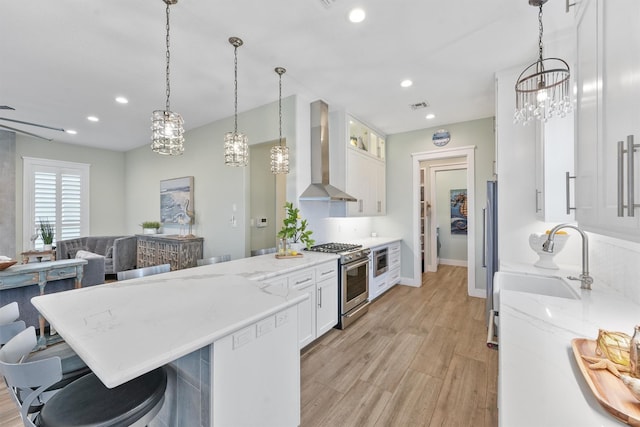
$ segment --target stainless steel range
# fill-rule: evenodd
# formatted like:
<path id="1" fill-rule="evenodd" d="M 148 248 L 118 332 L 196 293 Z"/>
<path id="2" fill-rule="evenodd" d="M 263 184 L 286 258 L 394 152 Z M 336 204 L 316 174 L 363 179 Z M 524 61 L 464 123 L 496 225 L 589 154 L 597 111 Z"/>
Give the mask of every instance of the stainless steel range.
<path id="1" fill-rule="evenodd" d="M 329 253 L 334 253 L 340 255 L 339 262 L 340 271 L 338 287 L 339 291 L 339 318 L 337 327 L 343 329 L 352 323 L 358 318 L 368 311 L 369 275 L 369 259 L 370 249 L 364 248 L 360 245 L 337 243 L 327 243 L 309 248 L 310 251 Z"/>

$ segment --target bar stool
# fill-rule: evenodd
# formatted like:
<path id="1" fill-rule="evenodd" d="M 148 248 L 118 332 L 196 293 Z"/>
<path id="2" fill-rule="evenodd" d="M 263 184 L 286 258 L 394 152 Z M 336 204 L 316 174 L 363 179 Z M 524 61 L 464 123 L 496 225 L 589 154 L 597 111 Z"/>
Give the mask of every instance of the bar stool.
<path id="1" fill-rule="evenodd" d="M 130 270 L 122 271 L 117 273 L 117 279 L 118 281 L 153 275 L 170 271 L 170 264 L 165 264 L 153 266 Z"/>
<path id="2" fill-rule="evenodd" d="M 227 262 L 231 260 L 231 258 L 230 254 L 226 254 L 203 259 L 198 259 L 197 262 L 197 266 L 199 266 L 213 264 L 224 262 Z"/>
<path id="3" fill-rule="evenodd" d="M 10 340 L 0 351 L 0 371 L 4 376 L 18 406 L 24 424 L 28 427 L 80 427 L 99 426 L 103 427 L 120 426 L 143 426 L 156 416 L 162 406 L 167 383 L 166 370 L 161 367 L 110 390 L 92 373 L 70 384 L 56 393 L 42 405 L 39 399 L 43 392 L 62 378 L 61 360 L 58 356 L 31 362 L 20 361 L 36 344 L 35 328 L 29 327 Z M 17 396 L 26 396 L 19 400 Z"/>
<path id="4" fill-rule="evenodd" d="M 62 378 L 60 382 L 53 385 L 49 391 L 59 389 L 81 377 L 91 372 L 84 361 L 64 342 L 60 342 L 41 350 L 31 353 L 34 348 L 30 349 L 25 358 L 26 361 L 35 361 L 55 356 L 60 357 L 62 365 Z M 19 307 L 15 301 L 4 306 L 0 307 L 0 348 L 5 345 L 8 341 L 19 333 L 26 329 L 25 321 L 19 320 Z"/>

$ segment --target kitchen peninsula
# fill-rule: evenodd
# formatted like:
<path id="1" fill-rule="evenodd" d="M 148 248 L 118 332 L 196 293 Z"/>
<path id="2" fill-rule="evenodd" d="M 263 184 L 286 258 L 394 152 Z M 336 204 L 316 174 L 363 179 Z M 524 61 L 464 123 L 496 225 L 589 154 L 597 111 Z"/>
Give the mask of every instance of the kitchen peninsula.
<path id="1" fill-rule="evenodd" d="M 277 260 L 272 254 L 171 272 L 163 274 L 32 298 L 33 304 L 108 387 L 114 387 L 165 364 L 177 371 L 180 380 L 181 360 L 193 362 L 192 354 L 203 355 L 210 372 L 200 370 L 201 391 L 192 402 L 168 390 L 164 407 L 159 415 L 167 425 L 266 425 L 295 426 L 300 424 L 300 371 L 298 337 L 298 305 L 307 300 L 307 295 L 285 287 L 264 282 L 271 278 L 334 261 L 337 257 L 333 255 L 305 253 L 303 258 Z M 196 424 L 192 418 L 171 415 L 182 407 L 203 403 Z"/>

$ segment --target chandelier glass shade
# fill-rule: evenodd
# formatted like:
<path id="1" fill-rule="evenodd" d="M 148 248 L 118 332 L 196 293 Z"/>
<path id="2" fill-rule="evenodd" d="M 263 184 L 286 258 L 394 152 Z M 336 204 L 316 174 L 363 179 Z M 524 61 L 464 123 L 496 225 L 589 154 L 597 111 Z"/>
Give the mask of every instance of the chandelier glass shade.
<path id="1" fill-rule="evenodd" d="M 166 110 L 154 110 L 152 117 L 152 143 L 151 147 L 154 152 L 164 155 L 181 155 L 184 151 L 184 138 L 183 119 L 179 114 Z"/>
<path id="2" fill-rule="evenodd" d="M 166 4 L 166 99 L 165 110 L 155 110 L 152 114 L 152 138 L 151 149 L 155 152 L 162 155 L 181 155 L 184 151 L 184 122 L 181 115 L 170 110 L 170 30 L 169 9 L 170 5 L 177 3 L 177 0 L 163 0 Z"/>
<path id="3" fill-rule="evenodd" d="M 246 135 L 238 132 L 237 119 L 237 86 L 237 50 L 239 46 L 242 46 L 243 42 L 239 37 L 230 37 L 229 41 L 234 47 L 234 131 L 225 133 L 224 144 L 224 150 L 225 164 L 228 166 L 242 167 L 247 166 L 249 154 L 248 145 L 248 139 Z"/>
<path id="4" fill-rule="evenodd" d="M 276 67 L 274 71 L 279 75 L 279 144 L 271 148 L 270 156 L 271 160 L 271 172 L 274 174 L 289 174 L 289 147 L 286 146 L 282 137 L 282 76 L 287 70 L 281 67 Z"/>
<path id="5" fill-rule="evenodd" d="M 542 38 L 543 34 L 542 15 L 542 6 L 548 0 L 529 0 L 530 5 L 539 6 L 539 57 L 537 61 L 529 66 L 520 74 L 515 85 L 516 99 L 516 107 L 514 117 L 514 123 L 528 124 L 535 119 L 545 122 L 552 117 L 564 117 L 573 111 L 570 88 L 570 70 L 567 62 L 559 58 L 543 58 L 543 47 Z"/>

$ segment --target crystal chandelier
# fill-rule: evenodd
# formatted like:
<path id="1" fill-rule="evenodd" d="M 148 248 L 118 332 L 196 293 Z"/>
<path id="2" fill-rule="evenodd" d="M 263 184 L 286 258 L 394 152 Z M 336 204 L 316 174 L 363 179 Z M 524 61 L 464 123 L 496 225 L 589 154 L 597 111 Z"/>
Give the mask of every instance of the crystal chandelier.
<path id="1" fill-rule="evenodd" d="M 152 114 L 152 140 L 151 149 L 158 154 L 167 155 L 181 155 L 184 151 L 184 136 L 183 120 L 180 114 L 170 111 L 170 39 L 169 8 L 171 4 L 176 4 L 178 0 L 163 0 L 166 4 L 166 103 L 165 110 L 155 110 Z"/>
<path id="2" fill-rule="evenodd" d="M 286 69 L 281 67 L 276 67 L 275 71 L 279 76 L 279 144 L 271 148 L 271 172 L 274 174 L 289 174 L 289 148 L 283 144 L 282 131 L 282 76 L 286 71 Z"/>
<path id="3" fill-rule="evenodd" d="M 529 0 L 530 5 L 539 7 L 539 57 L 537 61 L 526 68 L 519 76 L 515 86 L 516 96 L 516 108 L 514 118 L 514 123 L 527 124 L 535 118 L 544 122 L 553 117 L 564 117 L 574 109 L 570 97 L 570 72 L 568 64 L 560 58 L 543 58 L 543 44 L 542 39 L 543 35 L 542 12 L 543 4 L 548 0 Z"/>
<path id="4" fill-rule="evenodd" d="M 239 46 L 242 46 L 243 42 L 240 38 L 232 37 L 228 40 L 234 47 L 234 92 L 235 96 L 234 109 L 234 131 L 225 133 L 224 146 L 225 165 L 238 167 L 247 165 L 249 152 L 248 151 L 248 139 L 246 135 L 237 131 L 237 73 L 237 50 Z"/>

